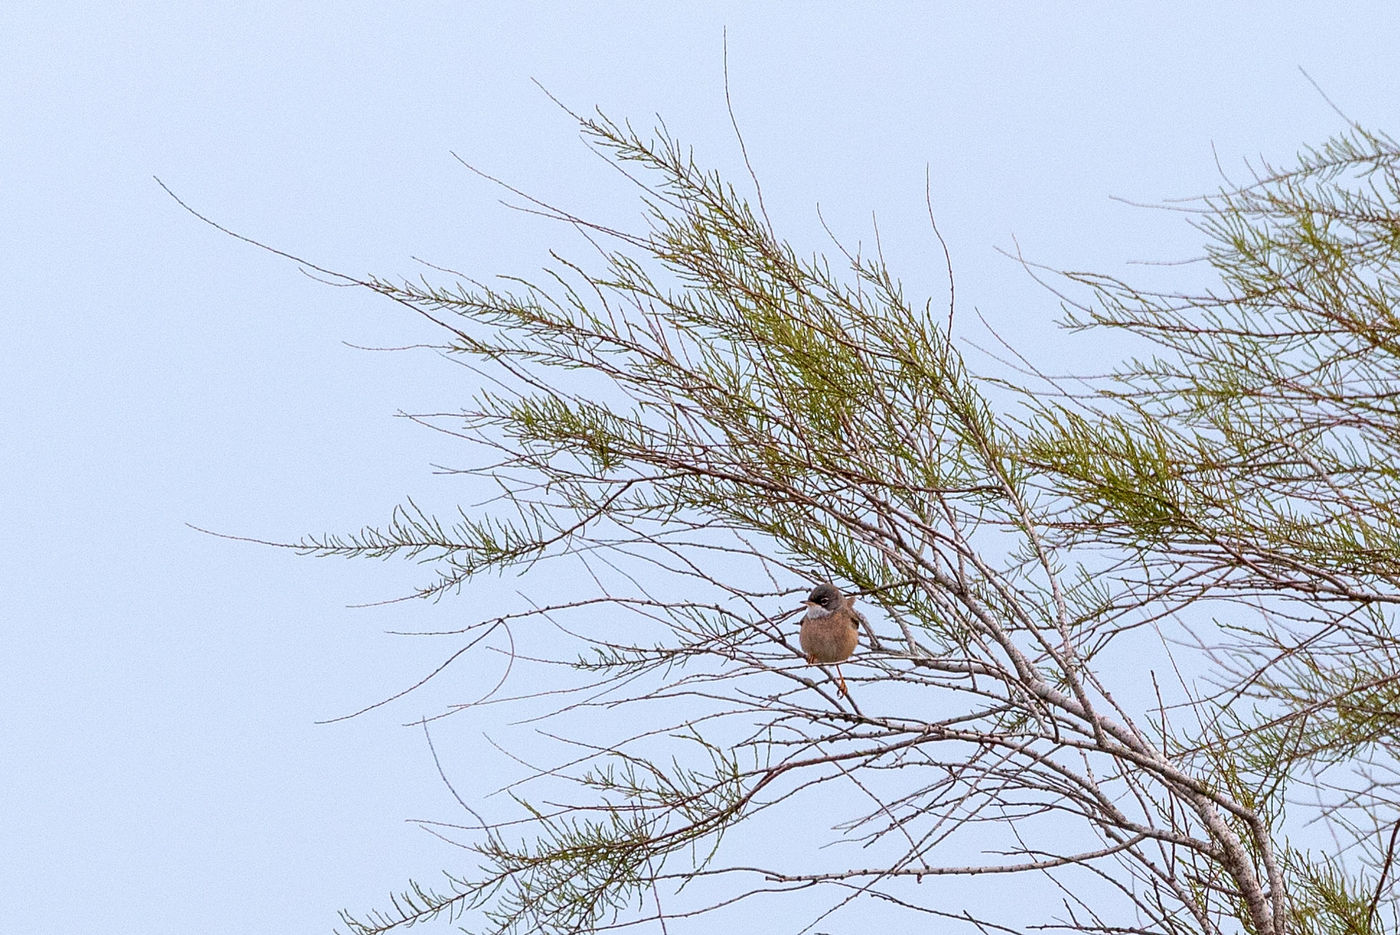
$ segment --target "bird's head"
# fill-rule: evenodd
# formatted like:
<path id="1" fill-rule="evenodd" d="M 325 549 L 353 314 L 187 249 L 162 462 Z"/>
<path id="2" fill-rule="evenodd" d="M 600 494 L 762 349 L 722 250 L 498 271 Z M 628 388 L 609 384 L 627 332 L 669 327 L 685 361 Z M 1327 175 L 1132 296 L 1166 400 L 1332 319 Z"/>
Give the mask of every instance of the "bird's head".
<path id="1" fill-rule="evenodd" d="M 843 607 L 844 603 L 843 594 L 831 583 L 822 583 L 813 588 L 806 600 L 802 602 L 805 607 L 819 614 L 829 614 Z"/>

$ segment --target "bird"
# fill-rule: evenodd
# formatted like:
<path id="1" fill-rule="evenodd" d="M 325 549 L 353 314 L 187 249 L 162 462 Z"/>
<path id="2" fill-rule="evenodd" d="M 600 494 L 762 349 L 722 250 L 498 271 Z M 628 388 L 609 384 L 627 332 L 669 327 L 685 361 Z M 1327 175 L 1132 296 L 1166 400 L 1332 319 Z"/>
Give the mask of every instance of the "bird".
<path id="1" fill-rule="evenodd" d="M 800 628 L 799 642 L 808 664 L 835 664 L 840 694 L 847 695 L 847 689 L 839 667 L 840 662 L 850 657 L 858 644 L 859 626 L 862 621 L 861 615 L 853 609 L 855 596 L 846 597 L 831 582 L 816 585 L 802 605 L 807 609 Z"/>

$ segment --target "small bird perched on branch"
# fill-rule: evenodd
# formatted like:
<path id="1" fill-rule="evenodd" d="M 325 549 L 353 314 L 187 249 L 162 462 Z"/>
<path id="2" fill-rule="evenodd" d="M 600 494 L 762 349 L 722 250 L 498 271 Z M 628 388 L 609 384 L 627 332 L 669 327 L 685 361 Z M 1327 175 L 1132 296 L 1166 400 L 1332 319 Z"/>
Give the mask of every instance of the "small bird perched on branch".
<path id="1" fill-rule="evenodd" d="M 831 583 L 816 585 L 802 605 L 808 609 L 802 621 L 799 638 L 800 645 L 808 663 L 835 664 L 840 693 L 846 695 L 847 689 L 839 667 L 840 662 L 850 657 L 858 643 L 859 626 L 863 621 L 860 614 L 852 608 L 856 597 L 846 597 Z"/>

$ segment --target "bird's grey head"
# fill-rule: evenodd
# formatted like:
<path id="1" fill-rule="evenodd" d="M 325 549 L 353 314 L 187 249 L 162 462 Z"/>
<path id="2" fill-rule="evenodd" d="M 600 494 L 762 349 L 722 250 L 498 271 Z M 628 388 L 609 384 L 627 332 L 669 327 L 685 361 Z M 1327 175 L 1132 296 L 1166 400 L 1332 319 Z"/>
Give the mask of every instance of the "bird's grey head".
<path id="1" fill-rule="evenodd" d="M 825 616 L 835 611 L 843 606 L 843 597 L 840 591 L 833 585 L 829 583 L 824 583 L 818 585 L 813 589 L 804 603 L 808 608 L 808 616 Z"/>

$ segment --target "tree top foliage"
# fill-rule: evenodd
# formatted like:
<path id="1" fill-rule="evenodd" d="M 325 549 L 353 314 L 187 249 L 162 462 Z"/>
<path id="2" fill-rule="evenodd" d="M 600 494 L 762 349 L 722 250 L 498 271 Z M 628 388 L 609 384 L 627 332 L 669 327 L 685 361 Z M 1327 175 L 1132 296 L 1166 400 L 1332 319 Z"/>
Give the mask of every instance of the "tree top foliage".
<path id="1" fill-rule="evenodd" d="M 1400 146 L 1356 126 L 1294 161 L 1180 206 L 1204 237 L 1211 285 L 1199 293 L 1146 291 L 1118 278 L 1069 271 L 1048 279 L 1072 329 L 1128 331 L 1145 351 L 1101 376 L 976 372 L 958 347 L 954 298 L 912 302 L 878 251 L 802 256 L 778 235 L 763 209 L 671 137 L 594 116 L 579 119 L 586 139 L 638 184 L 647 223 L 640 233 L 611 229 L 531 199 L 531 209 L 574 227 L 592 252 L 555 260 L 537 279 L 410 281 L 340 276 L 426 316 L 443 328 L 442 352 L 472 365 L 474 397 L 458 411 L 423 419 L 494 455 L 495 504 L 439 518 L 407 503 L 388 523 L 293 544 L 314 555 L 415 557 L 435 570 L 416 596 L 439 598 L 484 573 L 547 575 L 546 563 L 596 583 L 596 592 L 564 605 L 503 612 L 451 636 L 468 646 L 507 633 L 513 658 L 552 667 L 571 754 L 515 788 L 501 817 L 463 799 L 471 826 L 437 827 L 476 856 L 439 886 L 414 883 L 388 907 L 344 921 L 358 935 L 443 917 L 492 933 L 700 925 L 767 900 L 796 910 L 793 932 L 858 905 L 959 920 L 982 931 L 1369 933 L 1395 929 L 1397 650 L 1392 608 L 1400 599 L 1400 357 Z M 822 579 L 860 596 L 875 633 L 848 666 L 849 698 L 798 655 L 791 612 L 797 596 Z M 1048 879 L 1042 916 L 1001 919 L 985 894 Z M 795 821 L 854 847 L 817 851 L 772 835 Z"/>

